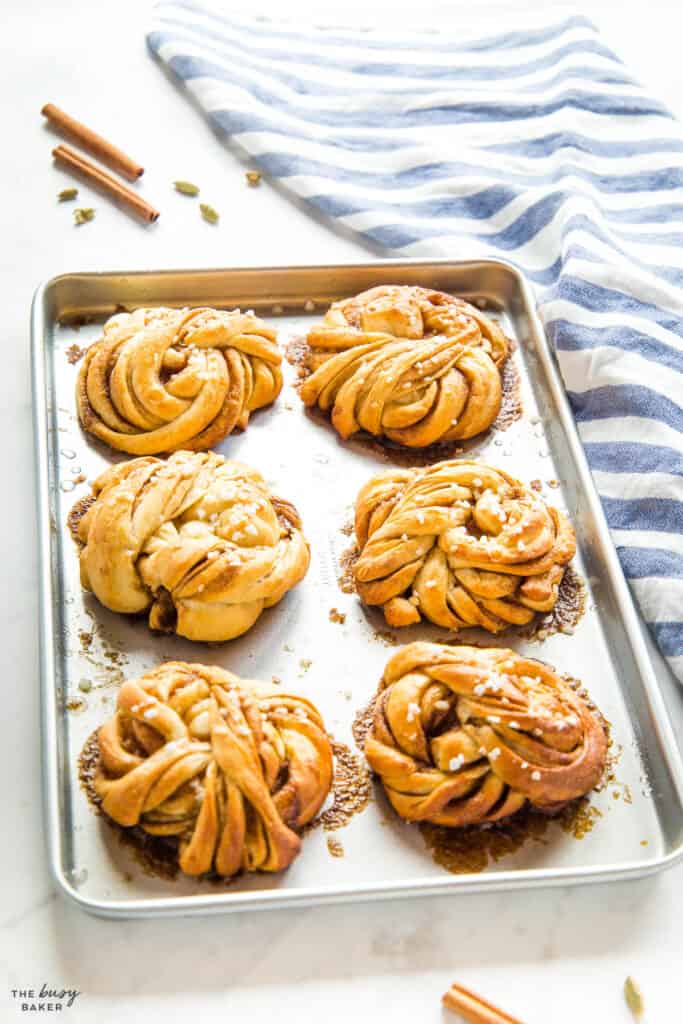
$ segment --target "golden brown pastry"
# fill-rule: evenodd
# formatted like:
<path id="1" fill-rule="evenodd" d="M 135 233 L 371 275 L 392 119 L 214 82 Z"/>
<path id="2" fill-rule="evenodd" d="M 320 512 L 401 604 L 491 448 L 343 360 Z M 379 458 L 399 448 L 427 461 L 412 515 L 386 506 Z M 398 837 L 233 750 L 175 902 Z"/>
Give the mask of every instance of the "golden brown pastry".
<path id="1" fill-rule="evenodd" d="M 133 614 L 149 612 L 149 628 L 171 632 L 198 641 L 223 641 L 239 636 L 251 627 L 264 609 L 273 606 L 307 574 L 310 556 L 297 511 L 290 503 L 271 495 L 258 471 L 213 453 L 178 452 L 164 460 L 151 457 L 130 460 L 107 470 L 93 484 L 94 501 L 80 520 L 75 534 L 83 546 L 80 553 L 81 581 L 111 611 Z"/>
<path id="2" fill-rule="evenodd" d="M 135 455 L 150 455 L 180 450 L 208 450 L 237 428 L 245 429 L 251 412 L 273 402 L 282 388 L 281 356 L 276 343 L 276 333 L 252 313 L 229 312 L 206 308 L 178 310 L 160 307 L 143 309 L 109 318 L 100 337 L 87 351 L 77 382 L 77 405 L 81 426 L 111 447 Z"/>
<path id="3" fill-rule="evenodd" d="M 372 769 L 379 775 L 392 806 L 404 819 L 452 827 L 495 821 L 515 813 L 527 803 L 549 813 L 557 812 L 568 802 L 585 794 L 601 780 L 608 743 L 602 721 L 572 687 L 549 666 L 506 649 L 482 649 L 417 642 L 404 647 L 388 661 L 375 705 L 373 723 L 365 741 L 365 754 Z"/>
<path id="4" fill-rule="evenodd" d="M 452 631 L 476 625 L 496 634 L 510 624 L 528 624 L 536 612 L 548 612 L 554 607 L 565 568 L 575 553 L 575 533 L 565 515 L 547 504 L 538 494 L 501 470 L 472 460 L 449 460 L 421 469 L 394 470 L 377 475 L 360 490 L 356 503 L 355 527 L 360 553 L 353 570 L 359 596 L 366 604 L 382 606 L 388 625 L 399 627 L 419 622 L 423 617 Z"/>
<path id="5" fill-rule="evenodd" d="M 321 716 L 311 702 L 268 684 L 242 680 L 221 668 L 171 661 L 120 687 L 116 713 L 98 731 L 100 761 L 93 784 L 104 812 L 122 827 L 138 826 L 150 835 L 177 838 L 178 865 L 189 876 L 213 872 L 226 877 L 241 871 L 281 871 L 298 855 L 302 841 L 295 832 L 316 816 L 329 791 L 333 776 L 332 751 Z"/>
<path id="6" fill-rule="evenodd" d="M 332 305 L 321 323 L 308 332 L 305 368 L 311 372 L 299 389 L 304 403 L 330 412 L 334 427 L 344 439 L 361 430 L 411 448 L 470 438 L 488 429 L 498 415 L 502 395 L 500 369 L 509 351 L 507 339 L 497 324 L 474 307 L 451 295 L 415 286 L 380 286 Z"/>

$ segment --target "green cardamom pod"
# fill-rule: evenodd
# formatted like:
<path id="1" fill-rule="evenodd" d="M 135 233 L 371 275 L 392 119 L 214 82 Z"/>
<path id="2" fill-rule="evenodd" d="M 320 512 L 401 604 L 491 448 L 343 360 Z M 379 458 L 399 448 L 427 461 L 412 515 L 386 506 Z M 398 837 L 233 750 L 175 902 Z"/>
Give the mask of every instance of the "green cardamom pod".
<path id="1" fill-rule="evenodd" d="M 189 181 L 177 180 L 173 182 L 175 190 L 184 195 L 191 196 L 197 196 L 200 191 L 199 187 Z"/>
<path id="2" fill-rule="evenodd" d="M 644 1012 L 644 1000 L 640 989 L 638 985 L 632 977 L 628 976 L 625 981 L 624 986 L 624 994 L 627 1005 L 635 1017 L 639 1019 Z"/>
<path id="3" fill-rule="evenodd" d="M 200 210 L 203 218 L 210 223 L 215 224 L 219 221 L 219 214 L 213 207 L 204 203 L 200 203 Z"/>
<path id="4" fill-rule="evenodd" d="M 59 202 L 62 202 L 74 200 L 78 195 L 78 188 L 66 188 L 58 193 L 57 197 Z"/>
<path id="5" fill-rule="evenodd" d="M 78 208 L 73 211 L 75 225 L 81 225 L 94 219 L 95 213 L 95 208 Z"/>

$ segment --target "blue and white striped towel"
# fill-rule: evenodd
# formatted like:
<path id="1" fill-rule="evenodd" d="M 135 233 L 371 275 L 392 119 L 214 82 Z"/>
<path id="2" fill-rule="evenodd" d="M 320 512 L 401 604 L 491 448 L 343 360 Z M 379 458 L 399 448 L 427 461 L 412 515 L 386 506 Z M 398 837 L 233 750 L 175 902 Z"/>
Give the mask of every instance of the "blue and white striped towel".
<path id="1" fill-rule="evenodd" d="M 245 16 L 190 0 L 165 0 L 156 7 L 148 46 L 183 80 L 212 120 L 269 175 L 336 223 L 398 255 L 504 256 L 519 265 L 539 288 L 541 317 L 556 348 L 577 422 L 627 578 L 660 647 L 679 679 L 683 681 L 683 146 L 683 131 L 662 104 L 649 98 L 585 18 L 573 16 L 536 23 L 476 39 L 440 26 L 438 34 L 313 28 Z"/>

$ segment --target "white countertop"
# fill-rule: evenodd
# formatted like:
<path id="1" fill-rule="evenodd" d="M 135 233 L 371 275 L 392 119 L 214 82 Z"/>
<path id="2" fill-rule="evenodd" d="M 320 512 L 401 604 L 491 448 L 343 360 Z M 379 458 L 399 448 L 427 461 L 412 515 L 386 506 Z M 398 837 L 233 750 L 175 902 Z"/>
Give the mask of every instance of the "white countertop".
<path id="1" fill-rule="evenodd" d="M 72 1022 L 171 1021 L 231 1022 L 372 1020 L 426 1024 L 443 1020 L 439 996 L 456 979 L 534 1024 L 629 1022 L 621 993 L 624 976 L 634 974 L 646 994 L 649 1023 L 678 1020 L 683 939 L 683 865 L 645 881 L 607 886 L 354 905 L 300 911 L 124 923 L 91 918 L 56 897 L 48 879 L 42 833 L 38 711 L 37 616 L 29 374 L 29 306 L 33 290 L 40 280 L 72 270 L 248 265 L 349 260 L 365 255 L 360 246 L 319 224 L 268 185 L 246 189 L 241 165 L 146 54 L 143 32 L 147 5 L 141 1 L 7 0 L 3 8 L 4 144 L 0 150 L 2 223 L 2 349 L 0 420 L 6 471 L 2 514 L 4 580 L 2 617 L 3 721 L 0 761 L 4 808 L 0 868 L 3 907 L 0 916 L 0 1018 L 10 1021 L 24 1017 L 11 989 L 76 988 L 82 993 L 61 1018 Z M 147 163 L 143 192 L 164 209 L 159 223 L 146 229 L 97 198 L 97 221 L 78 230 L 71 226 L 71 210 L 55 204 L 55 194 L 68 181 L 50 165 L 51 134 L 42 127 L 39 109 L 49 99 L 96 127 Z M 680 57 L 681 7 L 654 0 L 646 6 L 599 2 L 577 5 L 602 26 L 607 40 L 658 96 L 683 117 L 683 63 Z M 169 180 L 180 177 L 196 180 L 223 216 L 219 230 L 203 223 L 183 198 L 169 191 Z M 663 689 L 680 736 L 683 726 L 683 697 L 657 657 Z M 424 0 L 419 8 L 433 20 L 447 7 L 453 16 L 470 17 L 466 3 L 434 4 Z M 393 8 L 392 4 L 351 1 L 344 8 Z M 252 0 L 251 9 L 267 9 L 267 0 Z M 496 6 L 517 9 L 526 5 L 510 2 Z"/>

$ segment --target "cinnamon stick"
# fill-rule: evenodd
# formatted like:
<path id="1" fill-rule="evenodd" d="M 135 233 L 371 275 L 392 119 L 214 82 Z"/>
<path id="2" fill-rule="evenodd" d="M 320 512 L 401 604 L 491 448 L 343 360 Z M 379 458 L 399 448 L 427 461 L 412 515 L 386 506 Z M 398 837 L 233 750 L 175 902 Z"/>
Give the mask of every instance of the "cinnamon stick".
<path id="1" fill-rule="evenodd" d="M 60 145 L 54 149 L 52 154 L 57 164 L 85 179 L 92 185 L 121 205 L 128 208 L 144 220 L 150 222 L 156 221 L 160 213 L 139 195 L 66 145 Z"/>
<path id="2" fill-rule="evenodd" d="M 508 1014 L 461 985 L 454 983 L 442 998 L 443 1005 L 449 1009 L 457 1013 L 470 1024 L 524 1024 L 518 1019 Z"/>
<path id="3" fill-rule="evenodd" d="M 52 103 L 48 103 L 41 109 L 41 114 L 46 117 L 51 125 L 63 135 L 80 146 L 108 167 L 117 172 L 131 181 L 135 181 L 143 174 L 144 168 L 101 136 L 73 118 Z"/>

